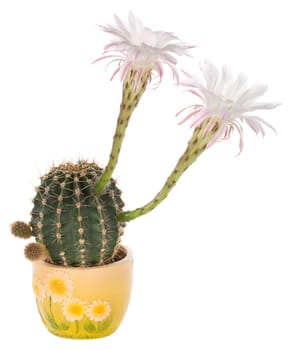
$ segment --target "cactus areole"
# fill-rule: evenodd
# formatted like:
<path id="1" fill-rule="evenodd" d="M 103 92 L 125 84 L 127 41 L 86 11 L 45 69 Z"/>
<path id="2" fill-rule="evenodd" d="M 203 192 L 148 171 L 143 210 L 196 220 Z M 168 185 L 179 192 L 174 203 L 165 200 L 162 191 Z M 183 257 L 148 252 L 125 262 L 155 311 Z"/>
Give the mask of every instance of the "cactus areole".
<path id="1" fill-rule="evenodd" d="M 124 204 L 120 197 L 121 191 L 117 188 L 114 179 L 110 180 L 102 194 L 96 195 L 94 189 L 96 183 L 101 175 L 103 170 L 94 163 L 80 160 L 76 163 L 67 162 L 51 168 L 47 174 L 41 177 L 40 184 L 36 189 L 36 194 L 34 198 L 30 224 L 33 235 L 37 241 L 45 246 L 49 255 L 48 259 L 53 263 L 68 266 L 85 266 L 102 265 L 115 261 L 115 256 L 119 249 L 120 237 L 123 232 L 124 223 L 118 221 L 117 214 L 121 212 Z"/>

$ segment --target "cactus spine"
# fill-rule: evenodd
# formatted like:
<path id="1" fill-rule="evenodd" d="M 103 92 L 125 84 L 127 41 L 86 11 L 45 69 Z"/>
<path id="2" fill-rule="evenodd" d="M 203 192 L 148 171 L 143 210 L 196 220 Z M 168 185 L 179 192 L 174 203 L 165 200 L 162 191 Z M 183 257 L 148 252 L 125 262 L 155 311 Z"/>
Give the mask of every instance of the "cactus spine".
<path id="1" fill-rule="evenodd" d="M 111 178 L 102 194 L 98 196 L 94 192 L 94 186 L 101 175 L 103 170 L 94 163 L 90 163 L 86 161 L 79 161 L 75 163 L 63 163 L 58 166 L 53 166 L 47 174 L 41 177 L 41 184 L 36 190 L 36 195 L 33 202 L 30 225 L 32 229 L 32 234 L 38 242 L 45 246 L 53 263 L 68 266 L 83 266 L 100 265 L 112 262 L 119 248 L 120 236 L 123 232 L 124 224 L 118 221 L 117 216 L 121 211 L 124 204 L 120 196 L 121 192 L 116 186 L 115 181 Z"/>

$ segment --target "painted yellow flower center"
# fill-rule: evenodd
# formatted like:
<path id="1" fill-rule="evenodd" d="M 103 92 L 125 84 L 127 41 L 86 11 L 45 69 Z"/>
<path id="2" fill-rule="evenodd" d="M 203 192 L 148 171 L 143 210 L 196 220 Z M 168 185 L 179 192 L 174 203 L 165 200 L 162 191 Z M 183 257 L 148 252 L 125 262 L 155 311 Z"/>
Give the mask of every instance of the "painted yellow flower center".
<path id="1" fill-rule="evenodd" d="M 65 294 L 67 289 L 66 286 L 65 282 L 61 279 L 57 277 L 54 277 L 50 279 L 49 284 L 49 288 L 53 294 L 57 295 L 61 295 L 60 296 Z"/>
<path id="2" fill-rule="evenodd" d="M 82 315 L 83 313 L 83 306 L 81 304 L 77 303 L 73 303 L 68 305 L 67 310 L 68 314 L 72 315 L 73 316 L 78 317 Z"/>
<path id="3" fill-rule="evenodd" d="M 105 314 L 106 312 L 107 314 L 107 306 L 104 304 L 100 303 L 100 304 L 95 305 L 92 310 L 93 315 L 97 316 L 101 316 Z"/>

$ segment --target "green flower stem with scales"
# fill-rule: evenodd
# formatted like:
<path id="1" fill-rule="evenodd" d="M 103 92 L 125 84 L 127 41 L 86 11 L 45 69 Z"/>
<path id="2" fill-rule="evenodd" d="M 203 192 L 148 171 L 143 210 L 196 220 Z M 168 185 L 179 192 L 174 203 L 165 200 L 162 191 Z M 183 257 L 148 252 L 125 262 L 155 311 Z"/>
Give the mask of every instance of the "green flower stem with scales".
<path id="1" fill-rule="evenodd" d="M 151 211 L 155 208 L 166 198 L 181 176 L 185 171 L 204 151 L 209 143 L 215 135 L 218 128 L 217 123 L 205 136 L 205 128 L 208 124 L 210 120 L 206 120 L 201 126 L 196 128 L 193 133 L 188 143 L 188 145 L 185 151 L 178 161 L 175 167 L 162 188 L 157 194 L 150 202 L 143 206 L 131 211 L 126 211 L 118 214 L 118 221 L 129 221 L 134 219 Z"/>
<path id="2" fill-rule="evenodd" d="M 95 186 L 94 191 L 96 195 L 100 194 L 105 190 L 108 183 L 112 175 L 117 164 L 122 144 L 129 121 L 132 114 L 144 92 L 146 88 L 147 83 L 150 78 L 150 71 L 145 71 L 141 78 L 141 82 L 136 92 L 135 90 L 135 70 L 130 70 L 123 84 L 123 92 L 122 101 L 120 107 L 120 111 L 117 122 L 116 129 L 113 139 L 112 149 L 110 154 L 109 161 L 104 171 Z"/>

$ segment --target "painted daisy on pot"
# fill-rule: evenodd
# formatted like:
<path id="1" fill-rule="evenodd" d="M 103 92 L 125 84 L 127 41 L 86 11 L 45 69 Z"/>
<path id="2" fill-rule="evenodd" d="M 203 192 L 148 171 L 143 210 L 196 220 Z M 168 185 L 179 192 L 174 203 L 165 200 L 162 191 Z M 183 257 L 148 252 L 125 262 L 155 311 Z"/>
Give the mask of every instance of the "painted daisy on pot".
<path id="1" fill-rule="evenodd" d="M 267 85 L 259 84 L 249 86 L 247 76 L 241 73 L 234 77 L 230 69 L 225 65 L 219 70 L 211 61 L 207 60 L 200 66 L 205 80 L 204 83 L 196 77 L 188 75 L 187 80 L 182 83 L 182 85 L 188 87 L 190 92 L 200 99 L 202 103 L 197 103 L 183 110 L 177 114 L 187 111 L 189 111 L 181 123 L 191 119 L 191 126 L 195 128 L 200 127 L 204 124 L 204 132 L 201 136 L 205 137 L 212 130 L 216 129 L 216 132 L 208 143 L 208 147 L 218 141 L 228 139 L 235 129 L 239 134 L 239 154 L 242 150 L 243 146 L 243 126 L 245 122 L 255 133 L 265 135 L 265 127 L 275 130 L 270 124 L 260 117 L 249 113 L 259 110 L 273 109 L 279 105 L 279 103 L 263 102 L 259 102 L 258 98 L 265 94 L 267 90 Z"/>
<path id="2" fill-rule="evenodd" d="M 33 291 L 34 291 L 36 298 L 39 302 L 43 302 L 46 296 L 46 292 L 45 288 L 43 284 L 38 278 L 34 278 L 32 282 Z"/>
<path id="3" fill-rule="evenodd" d="M 67 320 L 71 322 L 82 320 L 84 316 L 86 303 L 77 298 L 73 298 L 75 299 L 69 299 L 65 300 L 62 306 L 62 311 Z"/>
<path id="4" fill-rule="evenodd" d="M 87 315 L 90 320 L 97 322 L 103 321 L 104 320 L 110 315 L 111 311 L 111 306 L 107 301 L 97 300 L 87 306 L 86 313 Z"/>
<path id="5" fill-rule="evenodd" d="M 47 275 L 45 279 L 45 285 L 47 292 L 47 294 L 51 297 L 54 302 L 61 302 L 71 297 L 74 288 L 72 282 L 65 273 L 58 273 L 52 272 Z"/>

